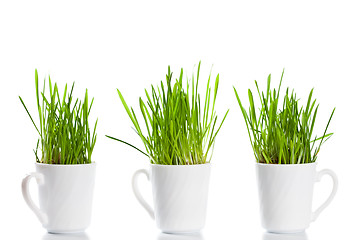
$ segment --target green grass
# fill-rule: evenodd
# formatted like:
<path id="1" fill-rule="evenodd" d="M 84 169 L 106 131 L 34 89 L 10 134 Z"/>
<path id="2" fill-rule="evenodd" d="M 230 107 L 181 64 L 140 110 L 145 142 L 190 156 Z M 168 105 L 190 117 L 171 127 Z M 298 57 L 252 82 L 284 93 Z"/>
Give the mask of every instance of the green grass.
<path id="1" fill-rule="evenodd" d="M 49 97 L 45 96 L 45 81 L 44 79 L 43 91 L 39 91 L 38 73 L 35 69 L 35 81 L 37 105 L 39 121 L 39 126 L 36 125 L 24 102 L 19 95 L 19 98 L 35 128 L 39 135 L 39 139 L 36 148 L 34 151 L 37 163 L 56 164 L 87 164 L 92 162 L 91 157 L 97 137 L 96 133 L 97 119 L 92 133 L 91 133 L 88 119 L 94 98 L 89 105 L 88 95 L 88 91 L 86 90 L 83 102 L 77 99 L 74 102 L 73 97 L 74 82 L 68 94 L 66 84 L 63 95 L 60 94 L 56 83 L 52 85 L 50 77 L 48 81 L 49 85 Z M 40 142 L 41 151 L 40 158 L 38 152 Z"/>
<path id="2" fill-rule="evenodd" d="M 149 157 L 152 164 L 173 165 L 185 165 L 202 164 L 210 161 L 216 137 L 228 113 L 228 110 L 220 122 L 215 112 L 215 105 L 219 83 L 219 75 L 217 75 L 213 91 L 210 86 L 211 75 L 209 76 L 205 95 L 205 98 L 202 103 L 198 89 L 201 61 L 198 65 L 196 76 L 192 75 L 191 82 L 188 79 L 185 90 L 183 87 L 183 69 L 181 69 L 180 75 L 172 86 L 172 73 L 169 65 L 165 83 L 161 81 L 160 85 L 156 87 L 152 85 L 149 91 L 145 90 L 146 99 L 139 98 L 139 107 L 143 121 L 143 127 L 142 129 L 133 108 L 128 106 L 121 92 L 117 90 L 121 101 L 132 123 L 137 134 L 142 141 L 146 150 L 143 151 L 127 142 L 113 137 L 107 136 L 112 139 L 117 140 L 134 148 Z"/>
<path id="3" fill-rule="evenodd" d="M 283 71 L 278 89 L 270 90 L 271 75 L 268 76 L 266 92 L 260 92 L 257 81 L 255 83 L 261 105 L 258 112 L 254 102 L 253 95 L 250 89 L 248 90 L 249 108 L 247 112 L 244 107 L 235 88 L 233 88 L 246 124 L 250 140 L 257 162 L 271 164 L 298 164 L 311 163 L 316 161 L 318 154 L 323 143 L 331 137 L 332 133 L 326 133 L 335 110 L 335 107 L 331 114 L 324 131 L 320 137 L 314 136 L 313 132 L 319 105 L 316 103 L 316 99 L 312 99 L 313 89 L 309 93 L 306 106 L 299 106 L 299 101 L 293 90 L 290 94 L 288 87 L 281 105 L 279 99 L 279 95 L 284 72 Z"/>

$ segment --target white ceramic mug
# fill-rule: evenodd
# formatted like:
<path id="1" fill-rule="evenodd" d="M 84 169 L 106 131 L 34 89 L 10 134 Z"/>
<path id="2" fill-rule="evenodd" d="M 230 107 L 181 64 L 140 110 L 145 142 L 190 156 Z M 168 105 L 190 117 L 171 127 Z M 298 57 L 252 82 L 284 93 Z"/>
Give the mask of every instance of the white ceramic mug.
<path id="1" fill-rule="evenodd" d="M 45 164 L 36 163 L 36 171 L 29 174 L 22 180 L 22 193 L 25 201 L 38 218 L 43 226 L 48 232 L 55 233 L 69 233 L 82 232 L 90 225 L 95 174 L 95 170 L 96 164 L 59 165 Z M 39 191 L 39 198 L 40 208 L 37 207 L 31 198 L 29 191 L 29 185 L 30 181 L 33 177 L 37 180 Z"/>
<path id="2" fill-rule="evenodd" d="M 157 225 L 163 232 L 170 233 L 187 233 L 200 231 L 205 225 L 207 202 L 210 173 L 210 163 L 205 164 L 191 165 L 162 165 L 150 164 L 150 171 L 143 169 L 139 170 L 134 173 L 132 181 L 134 194 L 140 203 L 155 221 Z M 139 192 L 137 185 L 137 181 L 140 174 L 145 174 L 152 185 L 152 189 L 154 204 L 154 210 L 145 201 Z"/>
<path id="3" fill-rule="evenodd" d="M 301 232 L 309 227 L 310 222 L 315 221 L 319 215 L 330 203 L 333 199 L 337 191 L 338 183 L 336 175 L 333 171 L 326 169 L 316 172 L 316 163 L 300 164 L 266 164 L 256 163 L 256 169 L 258 184 L 261 218 L 263 227 L 270 232 L 281 233 L 292 233 Z M 327 200 L 316 210 L 312 213 L 312 203 L 314 183 L 321 180 L 323 175 L 329 175 L 333 181 L 333 188 L 331 193 Z"/>

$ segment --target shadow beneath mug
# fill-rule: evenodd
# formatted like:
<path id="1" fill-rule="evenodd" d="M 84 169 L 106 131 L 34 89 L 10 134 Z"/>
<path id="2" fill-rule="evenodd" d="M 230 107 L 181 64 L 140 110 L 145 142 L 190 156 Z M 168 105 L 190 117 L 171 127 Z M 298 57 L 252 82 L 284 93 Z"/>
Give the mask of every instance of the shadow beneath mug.
<path id="1" fill-rule="evenodd" d="M 57 234 L 47 233 L 43 236 L 42 240 L 90 240 L 89 236 L 85 233 L 66 234 Z"/>
<path id="2" fill-rule="evenodd" d="M 280 234 L 265 232 L 263 235 L 263 240 L 309 240 L 307 235 L 306 232 L 297 233 L 291 234 Z"/>
<path id="3" fill-rule="evenodd" d="M 160 233 L 157 238 L 157 240 L 204 240 L 204 238 L 201 233 L 187 234 L 176 234 Z"/>

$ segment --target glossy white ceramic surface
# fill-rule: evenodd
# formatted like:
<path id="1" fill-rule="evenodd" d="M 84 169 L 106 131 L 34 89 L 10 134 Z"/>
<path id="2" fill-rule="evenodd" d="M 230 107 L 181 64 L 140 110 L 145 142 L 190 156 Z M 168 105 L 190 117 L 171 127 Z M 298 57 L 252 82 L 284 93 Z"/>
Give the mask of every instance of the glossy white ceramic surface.
<path id="1" fill-rule="evenodd" d="M 172 233 L 182 233 L 195 232 L 201 230 L 205 224 L 209 182 L 211 165 L 207 163 L 199 165 L 159 165 L 151 164 L 149 172 L 143 169 L 136 172 L 133 177 L 133 188 L 135 195 L 139 201 L 155 220 L 157 225 L 163 232 Z M 142 173 L 146 174 L 152 185 L 153 198 L 154 202 L 154 210 L 146 203 L 140 194 L 137 187 L 137 177 Z"/>
<path id="2" fill-rule="evenodd" d="M 43 226 L 48 232 L 55 233 L 71 233 L 84 231 L 90 224 L 92 208 L 92 204 L 96 163 L 76 165 L 58 165 L 42 164 L 36 163 L 36 172 L 28 174 L 24 179 L 22 185 L 23 196 L 26 202 L 38 217 Z M 29 191 L 29 182 L 32 177 L 36 178 L 39 186 L 39 209 L 32 200 Z"/>
<path id="3" fill-rule="evenodd" d="M 336 193 L 338 184 L 336 175 L 330 170 L 323 170 L 319 172 L 316 171 L 316 163 L 304 164 L 264 164 L 256 163 L 256 172 L 258 185 L 262 226 L 270 232 L 281 233 L 290 233 L 301 232 L 308 228 L 311 221 L 314 221 L 323 209 L 329 205 Z M 313 186 L 315 182 L 320 180 L 324 174 L 330 175 L 333 180 L 333 189 L 328 199 L 314 212 L 312 212 Z"/>

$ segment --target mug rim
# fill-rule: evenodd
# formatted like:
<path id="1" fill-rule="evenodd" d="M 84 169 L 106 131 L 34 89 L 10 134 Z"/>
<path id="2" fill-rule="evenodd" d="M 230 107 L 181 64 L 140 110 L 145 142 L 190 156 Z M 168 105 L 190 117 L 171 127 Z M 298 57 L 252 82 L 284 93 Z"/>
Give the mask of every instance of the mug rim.
<path id="1" fill-rule="evenodd" d="M 156 164 L 150 163 L 151 168 L 152 167 L 155 166 L 153 167 L 166 168 L 180 168 L 191 167 L 195 168 L 196 167 L 211 166 L 211 163 L 210 162 L 206 162 L 206 163 L 199 164 L 183 165 L 172 165 Z"/>
<path id="2" fill-rule="evenodd" d="M 308 166 L 315 165 L 316 167 L 317 163 L 317 162 L 308 163 L 292 164 L 276 164 L 260 163 L 256 162 L 255 165 L 260 166 L 267 166 L 271 167 L 269 166 L 276 167 L 291 167 Z"/>
<path id="3" fill-rule="evenodd" d="M 72 168 L 76 167 L 80 168 L 81 167 L 85 167 L 96 166 L 96 162 L 93 162 L 85 164 L 53 164 L 41 163 L 35 162 L 36 167 L 37 166 L 52 167 L 65 168 L 70 167 L 68 168 L 74 167 Z"/>

